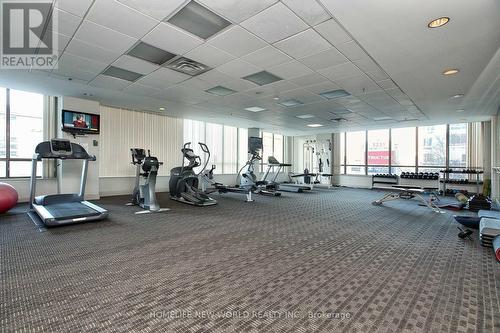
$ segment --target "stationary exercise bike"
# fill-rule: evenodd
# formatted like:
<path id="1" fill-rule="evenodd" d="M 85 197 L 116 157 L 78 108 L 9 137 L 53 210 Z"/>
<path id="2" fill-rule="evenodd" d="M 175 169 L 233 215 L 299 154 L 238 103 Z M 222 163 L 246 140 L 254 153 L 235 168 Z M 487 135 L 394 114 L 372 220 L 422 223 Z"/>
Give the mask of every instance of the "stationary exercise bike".
<path id="1" fill-rule="evenodd" d="M 185 144 L 181 150 L 183 157 L 182 167 L 171 168 L 169 186 L 171 199 L 180 202 L 197 206 L 208 206 L 217 204 L 216 200 L 210 197 L 199 188 L 199 177 L 200 173 L 195 173 L 193 169 L 202 165 L 200 156 L 196 155 L 190 147 L 191 143 L 190 142 Z M 209 151 L 207 146 L 203 143 L 198 143 L 203 152 L 209 156 Z M 209 161 L 208 157 L 202 169 L 203 171 L 205 169 Z M 185 159 L 187 159 L 189 163 L 185 166 Z"/>
<path id="2" fill-rule="evenodd" d="M 138 212 L 134 214 L 140 214 L 147 213 L 168 211 L 168 208 L 160 208 L 156 198 L 156 191 L 155 193 L 156 182 L 159 166 L 163 164 L 156 159 L 158 158 L 151 156 L 149 149 L 147 157 L 144 149 L 135 148 L 131 148 L 132 164 L 136 166 L 136 172 L 135 185 L 132 196 L 132 202 L 126 205 L 137 205 L 146 210 Z M 141 178 L 145 179 L 145 183 L 141 185 Z"/>

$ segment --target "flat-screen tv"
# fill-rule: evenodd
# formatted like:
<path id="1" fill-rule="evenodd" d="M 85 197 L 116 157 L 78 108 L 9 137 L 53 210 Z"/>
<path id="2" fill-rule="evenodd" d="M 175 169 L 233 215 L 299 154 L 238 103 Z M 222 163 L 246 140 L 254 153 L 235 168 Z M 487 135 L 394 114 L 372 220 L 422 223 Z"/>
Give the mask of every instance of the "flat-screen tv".
<path id="1" fill-rule="evenodd" d="M 99 134 L 100 128 L 100 117 L 99 115 L 67 110 L 63 110 L 62 115 L 63 131 L 74 133 L 91 134 Z"/>
<path id="2" fill-rule="evenodd" d="M 258 137 L 249 137 L 248 142 L 248 146 L 249 152 L 253 154 L 255 152 L 258 150 L 261 150 L 263 147 L 263 142 L 262 138 Z"/>

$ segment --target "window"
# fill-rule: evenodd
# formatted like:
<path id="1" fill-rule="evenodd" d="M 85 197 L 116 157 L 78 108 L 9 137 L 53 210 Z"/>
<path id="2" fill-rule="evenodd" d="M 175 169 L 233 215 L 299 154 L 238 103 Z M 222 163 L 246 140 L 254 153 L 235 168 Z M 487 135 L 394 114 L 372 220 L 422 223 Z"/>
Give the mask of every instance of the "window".
<path id="1" fill-rule="evenodd" d="M 268 132 L 263 132 L 262 135 L 263 142 L 262 157 L 262 163 L 263 165 L 267 165 L 269 156 L 273 156 L 273 134 Z"/>
<path id="2" fill-rule="evenodd" d="M 367 156 L 368 174 L 385 173 L 389 172 L 389 138 L 389 129 L 383 129 L 381 130 L 371 130 L 367 132 L 368 138 L 368 149 Z"/>
<path id="3" fill-rule="evenodd" d="M 37 144 L 43 140 L 43 125 L 44 103 L 44 95 L 11 89 L 0 88 L 0 124 L 1 128 L 0 149 L 0 177 L 29 177 L 31 174 L 31 159 Z M 42 168 L 41 163 L 38 169 L 38 176 L 42 176 Z"/>
<path id="4" fill-rule="evenodd" d="M 245 165 L 249 158 L 248 153 L 248 130 L 245 128 L 239 128 L 238 131 L 238 171 Z"/>
<path id="5" fill-rule="evenodd" d="M 416 154 L 416 127 L 411 127 L 409 128 L 399 128 L 391 129 L 391 165 L 393 166 L 391 169 L 391 173 L 395 174 L 399 174 L 402 172 L 415 172 Z"/>
<path id="6" fill-rule="evenodd" d="M 223 173 L 228 174 L 233 174 L 237 173 L 237 144 L 238 130 L 236 127 L 224 126 L 224 149 L 223 160 L 224 158 L 223 165 Z"/>
<path id="7" fill-rule="evenodd" d="M 444 167 L 446 164 L 446 125 L 436 125 L 432 126 L 418 127 L 418 166 L 429 166 Z"/>
<path id="8" fill-rule="evenodd" d="M 340 161 L 339 166 L 340 164 L 340 174 L 345 174 L 345 137 L 346 133 L 345 132 L 341 132 L 343 133 L 340 133 L 340 158 L 339 156 Z"/>
<path id="9" fill-rule="evenodd" d="M 340 173 L 368 175 L 379 173 L 388 173 L 399 174 L 403 172 L 438 172 L 445 167 L 464 168 L 470 164 L 469 147 L 469 123 L 462 124 L 438 125 L 428 126 L 364 131 L 340 133 Z M 480 122 L 472 125 L 479 126 Z"/>
<path id="10" fill-rule="evenodd" d="M 210 150 L 211 154 L 211 159 L 209 166 L 213 164 L 216 165 L 216 169 L 214 171 L 215 174 L 223 174 L 223 125 L 210 123 L 206 123 L 206 143 Z"/>
<path id="11" fill-rule="evenodd" d="M 273 154 L 273 155 L 279 162 L 284 163 L 284 159 L 283 146 L 284 148 L 283 136 L 278 134 L 274 134 Z"/>
<path id="12" fill-rule="evenodd" d="M 183 125 L 184 128 L 183 133 L 184 144 L 185 143 L 191 142 L 191 147 L 196 155 L 200 156 L 202 160 L 202 167 L 205 162 L 205 155 L 199 146 L 199 142 L 205 143 L 205 123 L 200 121 L 190 120 L 184 120 Z M 193 170 L 198 174 L 200 167 Z M 211 151 L 212 147 L 208 146 Z"/>
<path id="13" fill-rule="evenodd" d="M 467 167 L 468 135 L 468 124 L 464 123 L 460 124 L 449 124 L 449 167 Z"/>
<path id="14" fill-rule="evenodd" d="M 366 170 L 365 166 L 366 162 L 366 131 L 358 131 L 356 132 L 346 132 L 346 166 L 347 164 L 346 172 L 347 174 L 364 175 Z"/>

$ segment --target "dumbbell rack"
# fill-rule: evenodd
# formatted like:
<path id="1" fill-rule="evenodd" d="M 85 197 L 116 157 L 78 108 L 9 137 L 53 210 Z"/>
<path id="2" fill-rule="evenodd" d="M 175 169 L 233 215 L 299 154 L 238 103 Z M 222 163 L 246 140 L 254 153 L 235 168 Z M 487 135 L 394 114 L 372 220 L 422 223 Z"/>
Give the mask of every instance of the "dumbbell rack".
<path id="1" fill-rule="evenodd" d="M 398 177 L 399 176 L 390 174 L 392 175 L 387 174 L 383 175 L 378 174 L 376 175 L 372 175 L 372 188 L 376 187 L 375 186 L 375 184 L 397 185 L 398 183 Z"/>
<path id="2" fill-rule="evenodd" d="M 446 190 L 447 184 L 451 185 L 455 185 L 476 186 L 476 194 L 481 193 L 481 185 L 484 183 L 481 179 L 481 175 L 483 175 L 485 171 L 475 170 L 470 171 L 464 170 L 442 170 L 439 172 L 443 175 L 439 182 L 442 184 L 442 188 L 443 194 L 446 194 Z M 468 181 L 467 183 L 454 183 L 452 178 L 450 180 L 450 174 L 454 174 L 469 175 L 468 179 L 472 175 L 476 175 L 475 182 Z"/>

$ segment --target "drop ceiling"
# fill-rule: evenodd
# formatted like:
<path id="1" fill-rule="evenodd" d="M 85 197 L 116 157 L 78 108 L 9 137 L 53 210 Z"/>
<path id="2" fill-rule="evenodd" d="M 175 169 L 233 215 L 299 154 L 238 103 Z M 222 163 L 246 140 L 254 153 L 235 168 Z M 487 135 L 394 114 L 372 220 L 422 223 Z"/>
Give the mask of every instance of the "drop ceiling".
<path id="1" fill-rule="evenodd" d="M 104 104 L 244 127 L 258 127 L 291 135 L 369 128 L 404 126 L 466 120 L 483 120 L 497 113 L 500 102 L 500 4 L 497 0 L 444 0 L 425 6 L 413 1 L 313 0 L 270 0 L 248 1 L 226 0 L 147 0 L 60 0 L 53 3 L 59 18 L 58 34 L 60 57 L 57 67 L 50 70 L 1 70 L 0 85 L 58 95 L 66 95 L 97 100 Z M 443 15 L 450 16 L 450 23 L 438 29 L 428 29 L 427 22 Z M 441 74 L 446 68 L 459 68 L 459 74 L 447 77 Z"/>

